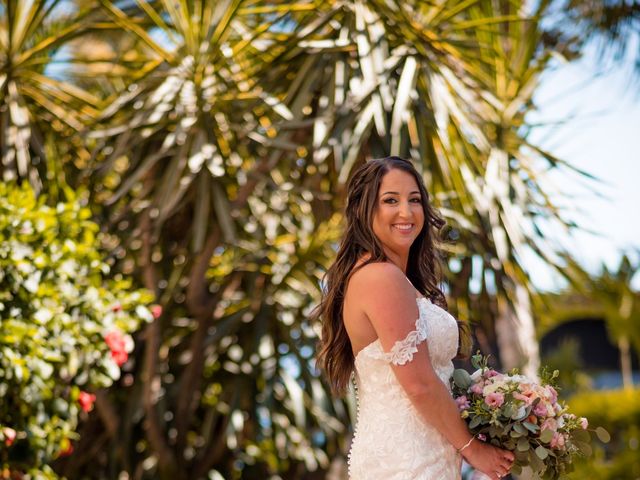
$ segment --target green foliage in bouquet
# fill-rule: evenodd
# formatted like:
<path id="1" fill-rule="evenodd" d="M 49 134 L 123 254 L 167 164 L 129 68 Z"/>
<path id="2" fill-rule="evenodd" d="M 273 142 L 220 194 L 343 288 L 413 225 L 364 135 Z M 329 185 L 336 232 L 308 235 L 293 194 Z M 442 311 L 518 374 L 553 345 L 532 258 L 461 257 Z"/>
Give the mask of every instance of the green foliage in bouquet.
<path id="1" fill-rule="evenodd" d="M 606 391 L 592 391 L 576 394 L 568 400 L 572 411 L 578 415 L 587 416 L 591 422 L 601 425 L 612 433 L 613 440 L 608 445 L 594 445 L 594 453 L 590 458 L 576 461 L 575 470 L 569 478 L 577 480 L 586 478 L 602 480 L 634 480 L 640 477 L 640 405 L 640 392 L 638 388 Z"/>
<path id="2" fill-rule="evenodd" d="M 90 220 L 90 211 L 74 199 L 49 208 L 42 197 L 37 199 L 29 187 L 0 183 L 0 461 L 4 471 L 29 473 L 31 478 L 55 478 L 55 473 L 45 465 L 59 456 L 71 452 L 79 414 L 92 408 L 95 395 L 89 392 L 109 386 L 120 376 L 120 369 L 134 345 L 129 333 L 139 328 L 141 322 L 152 320 L 153 316 L 146 306 L 153 298 L 148 292 L 132 289 L 131 282 L 121 278 L 106 280 L 109 269 L 100 252 L 99 227 Z"/>
<path id="3" fill-rule="evenodd" d="M 520 475 L 524 466 L 532 470 L 535 478 L 556 479 L 572 470 L 574 457 L 578 455 L 591 455 L 592 434 L 603 442 L 609 442 L 609 433 L 601 427 L 589 429 L 587 419 L 568 412 L 568 407 L 559 400 L 553 382 L 560 372 L 542 371 L 540 383 L 519 374 L 515 370 L 509 374 L 502 374 L 488 367 L 488 358 L 476 354 L 471 360 L 476 371 L 471 375 L 461 368 L 454 372 L 452 389 L 463 418 L 467 421 L 470 431 L 480 439 L 514 452 L 516 459 L 512 472 Z"/>

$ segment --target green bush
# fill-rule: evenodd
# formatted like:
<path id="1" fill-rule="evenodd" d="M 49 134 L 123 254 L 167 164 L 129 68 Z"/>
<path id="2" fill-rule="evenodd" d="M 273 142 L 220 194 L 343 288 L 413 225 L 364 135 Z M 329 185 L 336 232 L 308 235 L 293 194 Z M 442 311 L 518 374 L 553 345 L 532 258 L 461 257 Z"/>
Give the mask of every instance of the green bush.
<path id="1" fill-rule="evenodd" d="M 610 443 L 606 445 L 595 443 L 593 456 L 575 463 L 575 471 L 568 477 L 576 480 L 585 478 L 597 480 L 635 480 L 640 478 L 640 390 L 636 389 L 629 390 L 597 391 L 577 394 L 570 399 L 569 403 L 573 412 L 577 415 L 587 417 L 593 426 L 602 426 L 610 432 L 612 439 Z"/>
<path id="2" fill-rule="evenodd" d="M 142 322 L 152 320 L 153 316 L 146 306 L 152 298 L 148 292 L 131 289 L 131 282 L 123 278 L 106 279 L 110 269 L 100 250 L 99 227 L 90 220 L 90 211 L 75 200 L 49 207 L 42 196 L 37 199 L 29 187 L 0 183 L 0 460 L 4 471 L 29 472 L 26 478 L 56 478 L 46 465 L 55 458 L 72 450 L 71 441 L 77 437 L 75 431 L 81 410 L 90 411 L 95 397 L 91 392 L 111 385 L 120 375 L 120 369 L 134 345 L 129 334 L 139 328 Z"/>

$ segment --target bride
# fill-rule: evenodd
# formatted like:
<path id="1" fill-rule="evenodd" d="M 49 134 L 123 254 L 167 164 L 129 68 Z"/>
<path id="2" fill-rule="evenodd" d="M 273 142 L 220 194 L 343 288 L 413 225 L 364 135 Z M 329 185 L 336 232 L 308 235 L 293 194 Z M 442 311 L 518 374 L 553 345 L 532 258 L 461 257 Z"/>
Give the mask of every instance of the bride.
<path id="1" fill-rule="evenodd" d="M 440 280 L 435 235 L 444 222 L 430 204 L 421 177 L 409 161 L 396 157 L 367 161 L 354 172 L 348 186 L 345 233 L 335 261 L 327 273 L 325 294 L 319 309 L 323 332 L 317 361 L 336 395 L 344 394 L 354 371 L 358 401 L 358 415 L 349 458 L 349 477 L 353 480 L 460 480 L 462 458 L 493 480 L 504 477 L 512 466 L 514 455 L 476 439 L 469 432 L 450 393 L 449 380 L 453 370 L 452 359 L 458 353 L 458 322 L 445 310 L 446 301 L 438 285 Z"/>

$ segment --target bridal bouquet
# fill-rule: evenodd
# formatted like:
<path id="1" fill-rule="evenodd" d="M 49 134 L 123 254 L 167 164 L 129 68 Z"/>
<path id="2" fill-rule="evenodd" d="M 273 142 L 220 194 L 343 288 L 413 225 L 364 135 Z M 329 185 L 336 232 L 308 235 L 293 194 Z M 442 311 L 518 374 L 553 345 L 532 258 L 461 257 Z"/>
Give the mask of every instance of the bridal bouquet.
<path id="1" fill-rule="evenodd" d="M 452 388 L 455 400 L 472 434 L 481 440 L 514 452 L 516 458 L 512 470 L 513 474 L 520 474 L 523 467 L 528 467 L 539 477 L 555 479 L 571 471 L 574 455 L 591 455 L 591 431 L 605 444 L 610 439 L 607 431 L 601 427 L 588 429 L 588 419 L 571 414 L 563 403 L 558 400 L 558 394 L 552 383 L 559 373 L 543 372 L 541 381 L 537 382 L 517 373 L 503 374 L 488 367 L 486 356 L 474 355 L 471 362 L 477 370 L 471 375 L 460 368 L 453 373 Z"/>

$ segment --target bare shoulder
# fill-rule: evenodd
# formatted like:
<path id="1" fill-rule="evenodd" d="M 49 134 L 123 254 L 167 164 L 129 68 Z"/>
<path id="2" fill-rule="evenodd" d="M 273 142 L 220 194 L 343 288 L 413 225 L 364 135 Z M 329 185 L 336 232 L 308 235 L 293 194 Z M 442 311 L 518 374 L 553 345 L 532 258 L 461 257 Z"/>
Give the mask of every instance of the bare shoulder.
<path id="1" fill-rule="evenodd" d="M 396 266 L 390 263 L 371 263 L 358 268 L 350 277 L 345 294 L 343 309 L 343 318 L 354 352 L 358 352 L 362 348 L 383 335 L 400 338 L 401 333 L 395 332 L 402 330 L 404 334 L 415 320 L 416 312 L 415 291 L 401 270 Z M 407 322 L 402 321 L 406 318 Z"/>
<path id="2" fill-rule="evenodd" d="M 410 300 L 415 299 L 415 291 L 411 285 L 407 280 L 404 274 L 398 267 L 391 263 L 385 262 L 371 263 L 358 269 L 351 277 L 348 290 L 354 297 L 362 299 L 363 302 L 375 308 L 379 308 L 384 304 L 392 304 L 397 301 Z"/>

